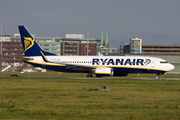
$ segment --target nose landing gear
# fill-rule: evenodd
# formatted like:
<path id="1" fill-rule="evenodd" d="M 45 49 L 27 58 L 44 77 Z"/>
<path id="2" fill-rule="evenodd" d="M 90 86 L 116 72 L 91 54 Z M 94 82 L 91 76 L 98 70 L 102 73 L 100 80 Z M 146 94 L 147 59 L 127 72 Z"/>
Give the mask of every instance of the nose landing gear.
<path id="1" fill-rule="evenodd" d="M 159 78 L 159 75 L 163 75 L 165 73 L 161 72 L 163 73 L 158 73 L 156 74 L 156 78 Z"/>
<path id="2" fill-rule="evenodd" d="M 159 78 L 159 75 L 157 73 L 156 78 Z"/>

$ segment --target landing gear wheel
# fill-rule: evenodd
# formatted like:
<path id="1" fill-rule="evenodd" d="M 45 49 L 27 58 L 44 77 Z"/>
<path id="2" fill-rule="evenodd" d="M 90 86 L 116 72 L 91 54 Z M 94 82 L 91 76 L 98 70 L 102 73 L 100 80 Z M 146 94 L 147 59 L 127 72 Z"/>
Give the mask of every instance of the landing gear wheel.
<path id="1" fill-rule="evenodd" d="M 88 75 L 85 77 L 93 77 L 93 75 Z"/>
<path id="2" fill-rule="evenodd" d="M 93 77 L 92 73 L 91 72 L 87 74 L 87 77 Z"/>
<path id="3" fill-rule="evenodd" d="M 157 75 L 156 78 L 159 78 L 159 75 Z"/>

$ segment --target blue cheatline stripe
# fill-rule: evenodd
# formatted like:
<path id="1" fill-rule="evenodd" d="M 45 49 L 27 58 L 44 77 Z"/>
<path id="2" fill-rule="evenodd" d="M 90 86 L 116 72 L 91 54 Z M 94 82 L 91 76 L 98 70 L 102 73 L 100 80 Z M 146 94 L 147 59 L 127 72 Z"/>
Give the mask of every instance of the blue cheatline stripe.
<path id="1" fill-rule="evenodd" d="M 138 69 L 142 69 L 151 70 L 155 70 L 159 71 L 168 72 L 168 70 L 158 69 L 150 68 L 138 67 L 124 66 L 114 66 L 100 65 L 92 65 L 95 67 L 103 67 L 116 68 L 127 68 Z"/>

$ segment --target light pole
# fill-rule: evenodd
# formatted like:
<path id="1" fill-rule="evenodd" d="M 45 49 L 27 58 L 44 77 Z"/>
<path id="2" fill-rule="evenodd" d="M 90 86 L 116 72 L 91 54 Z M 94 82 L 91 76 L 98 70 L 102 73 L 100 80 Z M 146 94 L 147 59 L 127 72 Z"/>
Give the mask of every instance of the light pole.
<path id="1" fill-rule="evenodd" d="M 88 42 L 89 38 L 89 30 L 92 29 L 88 27 L 84 29 L 88 30 L 87 31 L 87 57 L 88 55 L 88 44 L 89 40 Z"/>
<path id="2" fill-rule="evenodd" d="M 2 54 L 2 25 L 3 21 L 0 21 L 1 25 L 1 56 Z"/>

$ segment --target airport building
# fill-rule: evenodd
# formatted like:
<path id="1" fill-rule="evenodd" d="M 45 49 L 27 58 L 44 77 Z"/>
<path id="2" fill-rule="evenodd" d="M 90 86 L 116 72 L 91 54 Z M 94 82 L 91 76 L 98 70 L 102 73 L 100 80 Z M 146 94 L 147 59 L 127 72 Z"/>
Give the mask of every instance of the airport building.
<path id="1" fill-rule="evenodd" d="M 175 54 L 173 55 L 178 54 L 179 56 L 180 52 L 180 45 L 151 45 L 145 44 L 143 45 L 142 46 L 143 54 L 165 54 L 169 55 L 170 54 Z"/>
<path id="2" fill-rule="evenodd" d="M 105 46 L 101 46 L 101 52 L 100 50 L 101 55 L 106 55 L 110 54 L 117 53 L 117 48 L 106 48 Z"/>
<path id="3" fill-rule="evenodd" d="M 55 54 L 60 55 L 60 42 L 56 40 L 54 39 L 56 38 L 50 37 L 35 37 L 36 40 L 39 44 L 44 50 Z"/>
<path id="4" fill-rule="evenodd" d="M 148 44 L 142 44 L 142 39 L 138 38 L 134 38 L 130 39 L 130 44 L 125 44 L 127 45 L 121 44 L 120 45 L 120 53 L 129 54 L 127 53 L 136 54 L 165 54 L 167 55 L 172 54 L 176 54 L 180 55 L 180 45 L 164 45 Z"/>
<path id="5" fill-rule="evenodd" d="M 3 68 L 9 65 L 10 65 L 14 67 L 21 66 L 23 62 L 22 60 L 15 57 L 16 56 L 23 57 L 24 55 L 22 46 L 21 42 L 10 42 L 12 41 L 7 42 L 3 41 L 2 44 L 2 51 L 1 60 L 1 64 Z"/>
<path id="6" fill-rule="evenodd" d="M 85 55 L 91 56 L 99 54 L 97 53 L 100 52 L 100 44 L 101 40 L 99 39 L 91 39 L 93 38 L 87 39 L 89 40 L 83 38 L 79 39 L 75 38 L 60 38 L 62 39 L 57 39 L 55 40 L 59 40 L 61 44 L 61 55 L 74 55 L 87 56 Z M 88 44 L 87 42 L 88 40 Z"/>
<path id="7" fill-rule="evenodd" d="M 79 34 L 72 34 L 72 37 L 71 34 L 65 36 L 68 38 L 39 38 L 41 37 L 36 38 L 36 39 L 42 48 L 47 51 L 50 52 L 54 53 L 58 55 L 67 55 L 71 56 L 72 55 L 83 55 L 81 56 L 87 55 L 87 54 L 92 56 L 93 55 L 97 55 L 97 54 L 100 50 L 100 44 L 101 40 L 97 39 L 91 39 L 93 38 L 86 40 L 88 39 L 84 39 L 83 35 Z M 71 36 L 69 39 L 68 36 Z M 87 47 L 88 44 L 88 48 Z M 88 49 L 88 53 L 87 52 Z M 82 37 L 79 37 L 80 36 Z M 87 42 L 88 40 L 88 43 Z"/>
<path id="8" fill-rule="evenodd" d="M 1 47 L 1 42 L 2 44 L 2 53 L 1 50 L 0 48 L 0 54 L 1 52 L 2 54 L 0 58 L 0 64 L 1 62 L 0 66 L 1 65 L 0 67 L 3 68 L 8 67 L 6 66 L 11 65 L 13 67 L 22 66 L 23 62 L 22 59 L 19 59 L 14 56 L 16 56 L 23 57 L 24 55 L 23 51 L 22 44 L 20 41 L 19 35 L 18 38 L 16 35 L 18 34 L 14 34 L 14 37 L 12 37 L 9 35 L 2 35 L 2 42 L 1 41 L 0 44 Z"/>

